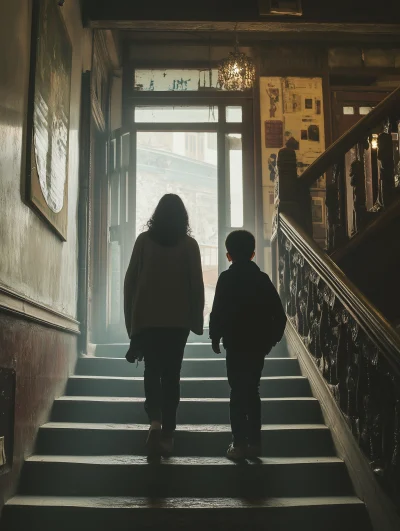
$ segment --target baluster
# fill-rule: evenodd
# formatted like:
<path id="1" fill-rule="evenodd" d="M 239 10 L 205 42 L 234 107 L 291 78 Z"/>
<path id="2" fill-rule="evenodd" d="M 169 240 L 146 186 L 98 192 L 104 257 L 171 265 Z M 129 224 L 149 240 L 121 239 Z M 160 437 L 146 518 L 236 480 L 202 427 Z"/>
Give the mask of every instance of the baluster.
<path id="1" fill-rule="evenodd" d="M 360 156 L 361 147 L 359 144 L 356 148 L 357 154 L 357 159 L 352 162 L 350 169 L 350 183 L 353 188 L 353 228 L 352 235 L 360 231 L 365 227 L 367 219 L 366 210 L 366 202 L 365 179 L 364 163 Z"/>
<path id="2" fill-rule="evenodd" d="M 378 153 L 377 157 L 379 162 L 380 195 L 380 201 L 384 208 L 386 208 L 390 205 L 394 198 L 395 190 L 394 168 L 393 149 L 393 143 L 391 133 L 387 132 L 382 132 L 378 138 Z"/>
<path id="3" fill-rule="evenodd" d="M 341 161 L 336 164 L 333 168 L 331 182 L 327 185 L 326 194 L 326 200 L 328 223 L 328 249 L 330 253 L 344 244 L 347 239 L 346 236 L 346 200 L 345 177 L 345 161 L 343 156 Z"/>

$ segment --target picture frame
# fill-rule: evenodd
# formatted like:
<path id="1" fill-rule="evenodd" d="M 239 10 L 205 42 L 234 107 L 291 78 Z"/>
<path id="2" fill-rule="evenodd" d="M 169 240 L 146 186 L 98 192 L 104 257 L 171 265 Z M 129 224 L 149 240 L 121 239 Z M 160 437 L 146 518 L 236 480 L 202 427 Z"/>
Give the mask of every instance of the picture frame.
<path id="1" fill-rule="evenodd" d="M 301 0 L 258 0 L 259 10 L 260 16 L 277 15 L 283 15 L 302 16 L 302 9 Z"/>
<path id="2" fill-rule="evenodd" d="M 72 44 L 60 8 L 54 0 L 34 0 L 32 11 L 31 63 L 29 85 L 27 132 L 27 151 L 26 201 L 38 215 L 48 223 L 50 227 L 64 242 L 67 238 L 68 210 L 68 171 L 72 61 Z"/>

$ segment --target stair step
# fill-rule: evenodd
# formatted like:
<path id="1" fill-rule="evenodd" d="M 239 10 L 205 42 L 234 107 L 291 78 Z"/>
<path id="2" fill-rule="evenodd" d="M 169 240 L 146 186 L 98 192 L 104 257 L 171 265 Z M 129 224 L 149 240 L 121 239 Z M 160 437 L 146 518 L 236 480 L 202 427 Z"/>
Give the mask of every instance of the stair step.
<path id="1" fill-rule="evenodd" d="M 143 377 L 119 377 L 81 376 L 77 375 L 70 378 L 67 385 L 66 395 L 75 396 L 104 396 L 125 397 L 144 396 L 144 388 Z M 312 395 L 308 379 L 300 376 L 286 376 L 282 377 L 262 377 L 260 387 L 260 395 L 266 398 L 287 397 L 311 397 Z M 181 396 L 188 398 L 199 398 L 205 396 L 212 398 L 223 398 L 228 397 L 230 391 L 227 378 L 221 377 L 217 378 L 181 378 Z"/>
<path id="2" fill-rule="evenodd" d="M 145 457 L 128 455 L 124 456 L 35 456 L 28 458 L 24 465 L 19 486 L 19 494 L 73 496 L 138 496 L 158 498 L 165 497 L 215 497 L 224 496 L 233 498 L 246 496 L 255 497 L 336 496 L 353 494 L 353 489 L 344 463 L 336 457 L 318 458 L 283 458 L 261 459 L 254 463 L 246 462 L 237 464 L 222 457 L 175 457 L 150 464 Z"/>
<path id="3" fill-rule="evenodd" d="M 95 348 L 95 357 L 124 358 L 129 347 L 129 343 L 97 344 Z M 206 340 L 205 342 L 194 341 L 194 342 L 187 343 L 185 350 L 185 358 L 209 358 L 216 357 L 212 350 L 210 341 Z M 278 345 L 271 351 L 270 356 L 275 357 L 288 357 L 288 353 L 285 345 Z"/>
<path id="4" fill-rule="evenodd" d="M 106 455 L 110 454 L 119 455 L 132 454 L 140 456 L 144 455 L 148 424 L 126 424 L 47 423 L 40 428 L 35 451 L 39 454 L 92 455 Z M 262 444 L 263 456 L 270 457 L 313 457 L 335 456 L 335 451 L 330 431 L 327 427 L 321 424 L 313 425 L 299 424 L 289 425 L 264 425 L 262 429 L 263 433 Z M 175 454 L 181 456 L 215 456 L 222 455 L 226 450 L 231 440 L 230 424 L 207 424 L 205 425 L 178 425 L 175 437 Z"/>
<path id="5" fill-rule="evenodd" d="M 271 531 L 280 531 L 294 529 L 301 531 L 359 531 L 372 531 L 364 505 L 356 497 L 317 497 L 271 498 L 253 501 L 247 499 L 211 498 L 207 499 L 187 498 L 154 500 L 146 498 L 96 497 L 68 497 L 16 496 L 7 503 L 4 510 L 4 524 L 7 531 L 20 531 L 28 528 L 32 531 L 42 531 L 46 529 L 61 531 L 96 531 L 108 529 L 115 529 L 119 531 L 132 531 L 132 521 L 135 531 L 145 531 L 149 529 L 167 529 L 201 531 L 220 531 L 225 528 L 234 531 L 242 531 L 249 528 L 249 521 L 253 531 Z"/>
<path id="6" fill-rule="evenodd" d="M 143 363 L 135 364 L 130 364 L 123 358 L 101 358 L 88 356 L 79 359 L 75 371 L 77 375 L 118 376 L 124 377 L 131 376 L 143 376 Z M 222 356 L 217 358 L 204 359 L 198 358 L 189 358 L 183 360 L 181 377 L 217 377 L 226 376 L 226 369 L 225 360 Z M 299 361 L 295 358 L 278 358 L 266 357 L 263 376 L 301 376 Z"/>
<path id="7" fill-rule="evenodd" d="M 64 396 L 54 401 L 51 417 L 51 421 L 62 422 L 138 423 L 145 424 L 148 420 L 144 408 L 144 398 Z M 316 424 L 322 422 L 322 415 L 319 402 L 314 398 L 303 398 L 262 398 L 262 423 L 267 424 Z M 207 423 L 224 424 L 229 423 L 229 400 L 220 398 L 216 399 L 203 398 L 199 399 L 191 398 L 183 398 L 180 403 L 177 416 L 178 424 L 203 424 Z"/>

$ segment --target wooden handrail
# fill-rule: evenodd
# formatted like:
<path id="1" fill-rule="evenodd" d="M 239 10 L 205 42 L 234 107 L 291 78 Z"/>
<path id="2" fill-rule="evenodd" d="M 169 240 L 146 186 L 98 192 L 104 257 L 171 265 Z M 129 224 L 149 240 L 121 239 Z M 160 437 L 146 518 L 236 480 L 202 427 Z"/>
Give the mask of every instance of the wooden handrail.
<path id="1" fill-rule="evenodd" d="M 349 313 L 384 355 L 396 375 L 400 377 L 400 336 L 383 316 L 346 276 L 343 272 L 321 249 L 314 241 L 291 217 L 280 213 L 279 220 L 279 228 L 304 257 L 337 297 Z"/>
<path id="2" fill-rule="evenodd" d="M 400 112 L 400 86 L 389 95 L 369 113 L 337 140 L 305 170 L 299 179 L 299 181 L 309 188 L 334 164 L 346 153 L 362 139 L 368 136 L 371 130 L 376 127 L 387 117 L 389 113 L 396 109 Z"/>

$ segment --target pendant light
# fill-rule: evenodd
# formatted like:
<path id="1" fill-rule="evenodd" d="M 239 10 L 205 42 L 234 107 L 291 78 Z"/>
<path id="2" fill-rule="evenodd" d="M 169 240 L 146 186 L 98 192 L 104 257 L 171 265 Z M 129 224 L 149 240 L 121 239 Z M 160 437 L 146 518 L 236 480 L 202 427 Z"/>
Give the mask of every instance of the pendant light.
<path id="1" fill-rule="evenodd" d="M 236 37 L 234 51 L 229 53 L 228 57 L 221 61 L 218 70 L 218 81 L 221 88 L 230 91 L 242 91 L 250 89 L 253 87 L 256 77 L 256 71 L 254 63 L 252 59 L 244 53 L 239 52 L 239 46 L 237 32 Z"/>

